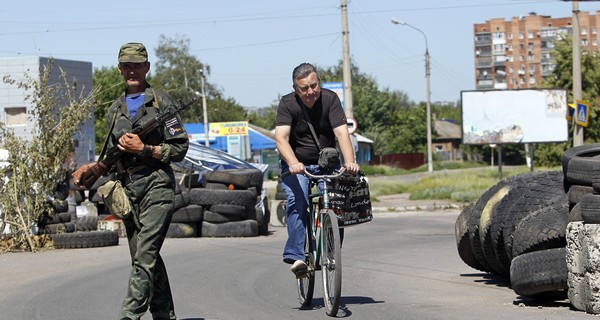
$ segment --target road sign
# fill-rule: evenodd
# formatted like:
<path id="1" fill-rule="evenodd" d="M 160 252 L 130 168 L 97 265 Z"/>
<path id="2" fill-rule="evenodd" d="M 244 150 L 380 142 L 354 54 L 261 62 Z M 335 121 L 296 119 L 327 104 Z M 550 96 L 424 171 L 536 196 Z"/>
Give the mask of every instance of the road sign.
<path id="1" fill-rule="evenodd" d="M 347 117 L 347 123 L 348 129 L 350 134 L 354 134 L 357 130 L 358 126 L 358 124 L 355 119 L 351 117 Z"/>
<path id="2" fill-rule="evenodd" d="M 589 112 L 589 103 L 585 101 L 580 100 L 576 100 L 577 105 L 576 116 L 576 123 L 581 126 L 586 127 L 588 126 Z"/>
<path id="3" fill-rule="evenodd" d="M 566 117 L 567 121 L 571 121 L 573 118 L 574 113 L 576 108 L 574 104 L 569 103 L 568 105 Z"/>

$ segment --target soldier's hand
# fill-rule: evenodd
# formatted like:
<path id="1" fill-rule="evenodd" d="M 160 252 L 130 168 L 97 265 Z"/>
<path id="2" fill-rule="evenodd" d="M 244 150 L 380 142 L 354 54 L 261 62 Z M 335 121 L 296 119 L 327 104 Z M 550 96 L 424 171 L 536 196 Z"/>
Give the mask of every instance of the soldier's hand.
<path id="1" fill-rule="evenodd" d="M 91 162 L 93 163 L 90 163 L 83 165 L 73 172 L 71 175 L 73 182 L 75 185 L 82 186 L 81 176 L 82 178 L 82 176 L 88 169 L 94 165 L 95 165 L 95 162 Z"/>
<path id="2" fill-rule="evenodd" d="M 141 140 L 137 134 L 130 133 L 126 133 L 118 139 L 117 147 L 122 151 L 130 153 L 138 153 L 143 152 L 144 144 Z"/>

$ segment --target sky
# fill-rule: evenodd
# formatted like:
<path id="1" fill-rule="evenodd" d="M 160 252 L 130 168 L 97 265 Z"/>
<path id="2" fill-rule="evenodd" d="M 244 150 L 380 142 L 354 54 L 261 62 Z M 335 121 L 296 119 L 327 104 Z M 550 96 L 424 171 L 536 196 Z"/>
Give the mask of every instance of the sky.
<path id="1" fill-rule="evenodd" d="M 224 0 L 118 1 L 114 0 L 92 1 L 54 0 L 50 1 L 5 1 L 0 8 L 0 57 L 37 56 L 91 62 L 94 68 L 116 66 L 118 50 L 125 42 L 143 42 L 149 50 L 151 63 L 157 60 L 154 53 L 161 37 L 190 39 L 190 54 L 211 68 L 206 80 L 219 87 L 225 95 L 245 107 L 265 107 L 278 103 L 279 97 L 292 91 L 291 71 L 300 63 L 308 62 L 322 68 L 337 66 L 342 58 L 342 43 L 341 0 Z M 431 60 L 431 101 L 458 102 L 461 90 L 475 90 L 473 25 L 495 18 L 509 19 L 532 13 L 558 18 L 572 16 L 573 3 L 556 0 L 457 0 L 453 1 L 433 0 L 348 0 L 348 17 L 350 57 L 361 73 L 373 77 L 381 88 L 406 93 L 411 101 L 426 101 L 425 48 L 429 49 Z M 600 2 L 579 2 L 579 10 L 594 12 L 600 9 Z M 420 30 L 392 23 L 393 17 Z"/>

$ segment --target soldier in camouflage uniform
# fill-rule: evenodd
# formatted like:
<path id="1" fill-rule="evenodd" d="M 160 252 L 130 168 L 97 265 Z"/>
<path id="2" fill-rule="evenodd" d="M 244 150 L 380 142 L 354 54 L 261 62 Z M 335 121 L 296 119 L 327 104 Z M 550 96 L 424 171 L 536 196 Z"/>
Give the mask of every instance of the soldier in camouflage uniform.
<path id="1" fill-rule="evenodd" d="M 122 46 L 119 53 L 119 70 L 126 83 L 126 92 L 111 105 L 108 111 L 109 136 L 107 150 L 116 145 L 125 152 L 111 171 L 116 172 L 116 177 L 123 183 L 133 208 L 132 214 L 123 220 L 126 229 L 132 261 L 132 270 L 130 276 L 129 287 L 118 319 L 139 319 L 149 308 L 154 319 L 176 319 L 173 301 L 166 269 L 160 254 L 161 248 L 171 221 L 175 188 L 175 177 L 169 161 L 181 161 L 187 152 L 189 141 L 179 116 L 153 132 L 142 141 L 136 134 L 131 133 L 132 129 L 145 123 L 174 103 L 169 96 L 151 88 L 145 79 L 150 67 L 145 46 L 140 43 L 127 43 Z M 80 175 L 73 174 L 74 183 L 78 183 Z M 84 172 L 89 164 L 83 166 L 77 171 Z M 110 129 L 114 120 L 114 128 Z"/>

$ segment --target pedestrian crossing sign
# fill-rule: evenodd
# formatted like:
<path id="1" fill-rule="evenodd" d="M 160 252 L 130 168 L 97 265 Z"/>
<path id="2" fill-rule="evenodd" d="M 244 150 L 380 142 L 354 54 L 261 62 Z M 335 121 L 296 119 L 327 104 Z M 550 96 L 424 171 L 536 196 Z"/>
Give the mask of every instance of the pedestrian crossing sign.
<path id="1" fill-rule="evenodd" d="M 581 100 L 576 100 L 576 105 L 577 105 L 575 117 L 576 123 L 581 126 L 586 127 L 588 126 L 589 114 L 589 103 L 585 101 Z"/>

